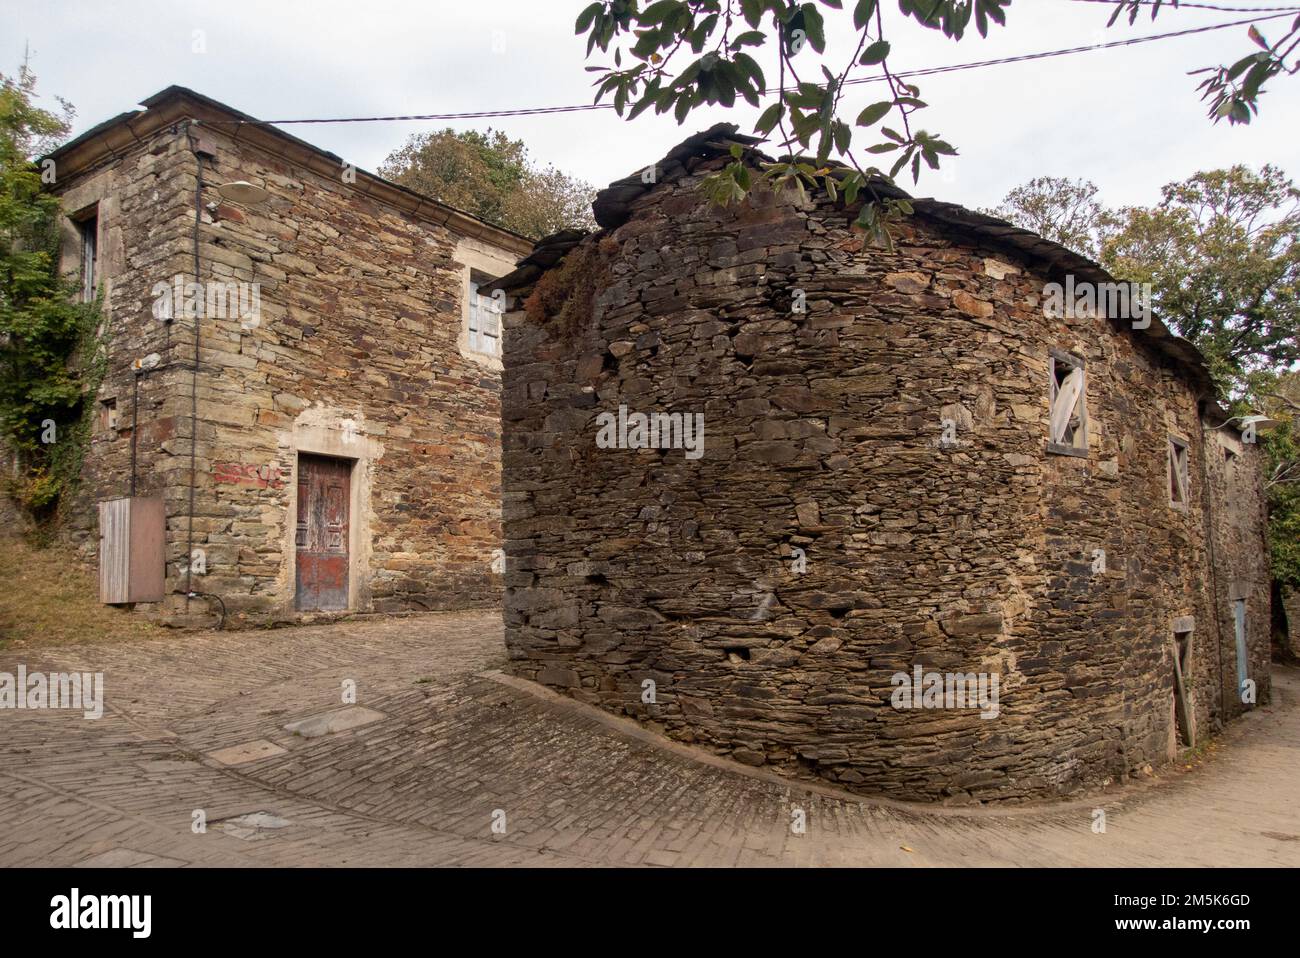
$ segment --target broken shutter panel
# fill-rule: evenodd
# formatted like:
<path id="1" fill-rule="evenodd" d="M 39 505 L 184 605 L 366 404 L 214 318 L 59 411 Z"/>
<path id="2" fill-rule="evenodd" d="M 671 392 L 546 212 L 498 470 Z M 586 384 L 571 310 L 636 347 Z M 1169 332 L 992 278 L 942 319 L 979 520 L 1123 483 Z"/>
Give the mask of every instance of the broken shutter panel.
<path id="1" fill-rule="evenodd" d="M 1052 406 L 1050 428 L 1052 442 L 1064 444 L 1068 442 L 1068 433 L 1083 393 L 1083 370 L 1077 368 L 1071 370 L 1058 387 Z"/>
<path id="2" fill-rule="evenodd" d="M 1172 440 L 1169 443 L 1169 465 L 1172 481 L 1173 502 L 1185 504 L 1188 500 L 1188 490 L 1189 478 L 1187 474 L 1187 460 L 1180 446 Z"/>

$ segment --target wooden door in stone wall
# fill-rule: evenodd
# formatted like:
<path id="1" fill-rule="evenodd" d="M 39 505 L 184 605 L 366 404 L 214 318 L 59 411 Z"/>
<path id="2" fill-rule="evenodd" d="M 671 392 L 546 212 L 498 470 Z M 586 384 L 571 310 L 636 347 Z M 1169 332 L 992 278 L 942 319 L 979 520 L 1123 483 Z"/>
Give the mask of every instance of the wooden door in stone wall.
<path id="1" fill-rule="evenodd" d="M 345 610 L 348 606 L 349 548 L 349 513 L 351 461 L 300 453 L 298 463 L 296 546 L 296 608 L 305 611 Z"/>

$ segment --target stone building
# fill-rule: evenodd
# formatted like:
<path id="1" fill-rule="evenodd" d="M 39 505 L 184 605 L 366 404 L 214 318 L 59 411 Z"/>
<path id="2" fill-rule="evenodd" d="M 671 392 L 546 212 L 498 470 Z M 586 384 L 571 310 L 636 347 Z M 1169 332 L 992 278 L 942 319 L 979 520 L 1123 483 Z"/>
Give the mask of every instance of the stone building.
<path id="1" fill-rule="evenodd" d="M 750 164 L 764 159 L 733 127 L 720 126 L 687 140 L 656 165 L 609 186 L 594 203 L 599 232 L 552 236 L 497 285 L 511 295 L 504 342 L 503 469 L 507 643 L 513 672 L 750 764 L 891 797 L 959 802 L 1027 799 L 1112 781 L 1168 760 L 1269 694 L 1269 590 L 1258 448 L 1214 404 L 1202 356 L 1155 320 L 1116 316 L 1123 299 L 1103 300 L 1112 315 L 1046 302 L 1113 279 L 1094 263 L 1036 235 L 943 201 L 916 200 L 890 251 L 866 245 L 850 225 L 857 211 L 818 194 L 763 191 L 727 209 L 708 204 L 698 185 L 740 143 Z M 906 195 L 880 182 L 881 195 Z"/>
<path id="2" fill-rule="evenodd" d="M 162 501 L 165 587 L 138 605 L 170 621 L 212 624 L 224 608 L 227 624 L 266 623 L 320 612 L 494 607 L 499 601 L 499 310 L 472 285 L 502 275 L 531 245 L 527 240 L 351 166 L 342 159 L 186 88 L 171 87 L 53 152 L 56 190 L 66 211 L 65 266 L 104 294 L 107 365 L 71 527 L 89 556 L 97 552 L 97 504 L 125 497 Z"/>

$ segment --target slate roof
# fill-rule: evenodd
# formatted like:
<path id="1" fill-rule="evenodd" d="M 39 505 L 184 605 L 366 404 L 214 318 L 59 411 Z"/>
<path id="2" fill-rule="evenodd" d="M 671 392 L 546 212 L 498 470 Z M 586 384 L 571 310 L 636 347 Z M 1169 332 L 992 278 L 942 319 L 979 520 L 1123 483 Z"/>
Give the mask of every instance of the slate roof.
<path id="1" fill-rule="evenodd" d="M 333 175 L 345 164 L 340 156 L 205 95 L 179 85 L 171 85 L 140 102 L 143 108 L 122 113 L 98 124 L 53 150 L 46 156 L 57 161 L 60 180 L 75 177 L 80 172 L 116 158 L 119 152 L 132 146 L 140 138 L 183 117 L 194 119 L 200 128 L 204 122 L 220 124 L 219 128 L 235 139 L 254 139 L 255 144 L 283 156 L 292 152 L 315 159 L 321 169 Z M 371 172 L 356 167 L 355 190 L 383 198 L 409 212 L 433 221 L 473 228 L 484 237 L 516 252 L 527 247 L 531 240 L 513 231 L 496 225 Z"/>
<path id="2" fill-rule="evenodd" d="M 1096 262 L 1060 244 L 1005 220 L 933 198 L 914 198 L 894 184 L 878 179 L 871 184 L 881 196 L 908 199 L 917 214 L 957 232 L 1013 251 L 1053 276 L 1074 275 L 1077 282 L 1112 283 L 1120 281 Z M 754 148 L 762 139 L 739 133 L 735 124 L 719 123 L 680 142 L 657 165 L 653 183 L 643 182 L 641 170 L 613 182 L 599 192 L 591 207 L 602 234 L 624 224 L 633 214 L 633 202 L 653 189 L 691 174 L 698 166 L 728 154 L 732 143 L 751 148 L 746 157 L 755 164 L 772 160 Z M 1205 357 L 1191 342 L 1176 335 L 1155 316 L 1145 331 L 1122 327 L 1170 359 L 1188 378 L 1202 397 L 1213 403 L 1214 389 Z M 519 261 L 515 270 L 485 288 L 519 292 L 532 286 L 543 273 L 560 262 L 568 252 L 589 235 L 588 231 L 568 229 L 539 240 L 530 254 Z"/>

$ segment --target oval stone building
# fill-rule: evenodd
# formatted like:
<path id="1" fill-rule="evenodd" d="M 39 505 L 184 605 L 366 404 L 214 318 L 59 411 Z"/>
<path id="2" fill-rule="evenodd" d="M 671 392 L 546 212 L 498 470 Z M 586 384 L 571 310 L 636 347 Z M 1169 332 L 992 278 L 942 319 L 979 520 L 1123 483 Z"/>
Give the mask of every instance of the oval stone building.
<path id="1" fill-rule="evenodd" d="M 698 185 L 740 143 L 755 166 L 765 158 L 730 126 L 691 137 L 660 162 L 606 188 L 594 204 L 601 231 L 553 236 L 499 283 L 511 299 L 504 332 L 503 467 L 507 642 L 513 672 L 748 764 L 894 798 L 968 803 L 1045 797 L 1116 780 L 1166 761 L 1268 695 L 1269 594 L 1257 449 L 1216 406 L 1200 354 L 1126 299 L 1099 266 L 1036 235 L 948 203 L 916 199 L 891 251 L 870 246 L 850 227 L 857 210 L 817 194 L 761 191 L 728 209 L 709 204 Z"/>

